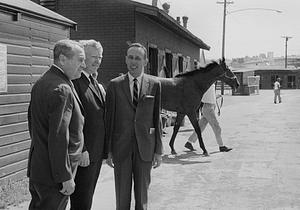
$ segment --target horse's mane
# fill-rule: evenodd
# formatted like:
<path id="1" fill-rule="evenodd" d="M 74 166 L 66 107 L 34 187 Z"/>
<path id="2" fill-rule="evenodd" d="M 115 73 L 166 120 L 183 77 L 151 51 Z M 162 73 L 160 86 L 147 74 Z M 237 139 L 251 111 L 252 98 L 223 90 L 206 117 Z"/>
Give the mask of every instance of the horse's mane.
<path id="1" fill-rule="evenodd" d="M 200 68 L 195 70 L 182 73 L 176 75 L 175 77 L 179 77 L 194 76 L 196 74 L 201 73 L 199 72 L 205 73 L 209 71 L 215 67 L 216 65 L 220 65 L 215 61 L 212 62 L 208 64 L 204 67 L 200 67 Z"/>

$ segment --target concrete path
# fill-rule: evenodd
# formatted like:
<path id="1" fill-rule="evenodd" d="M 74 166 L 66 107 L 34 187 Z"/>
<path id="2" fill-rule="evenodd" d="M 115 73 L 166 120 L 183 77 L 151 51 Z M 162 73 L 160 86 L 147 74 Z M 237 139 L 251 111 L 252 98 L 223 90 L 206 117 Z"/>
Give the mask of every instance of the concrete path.
<path id="1" fill-rule="evenodd" d="M 222 127 L 224 144 L 234 148 L 231 152 L 225 153 L 218 152 L 218 148 L 212 131 L 209 125 L 203 133 L 203 138 L 210 156 L 202 157 L 198 143 L 194 145 L 197 150 L 196 152 L 189 152 L 184 148 L 184 144 L 191 133 L 191 126 L 188 119 L 178 135 L 175 144 L 175 148 L 179 155 L 170 155 L 168 144 L 172 131 L 171 127 L 167 129 L 168 134 L 163 139 L 165 150 L 162 167 L 152 171 L 152 181 L 149 194 L 149 210 L 241 210 L 245 209 L 258 210 L 300 210 L 300 90 L 282 90 L 282 104 L 273 104 L 273 90 L 263 90 L 259 95 L 247 96 L 224 96 L 224 105 L 221 111 L 220 123 Z M 113 171 L 107 165 L 103 165 L 94 198 L 93 210 L 115 210 Z"/>

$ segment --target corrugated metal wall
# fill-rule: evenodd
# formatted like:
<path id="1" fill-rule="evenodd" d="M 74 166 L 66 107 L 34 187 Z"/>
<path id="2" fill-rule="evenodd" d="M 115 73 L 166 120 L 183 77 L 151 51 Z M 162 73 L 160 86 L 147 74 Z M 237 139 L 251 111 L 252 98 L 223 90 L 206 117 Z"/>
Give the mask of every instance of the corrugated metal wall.
<path id="1" fill-rule="evenodd" d="M 0 10 L 0 44 L 7 45 L 7 75 L 8 89 L 7 93 L 0 93 L 0 181 L 11 178 L 14 179 L 23 178 L 26 174 L 28 150 L 30 146 L 30 138 L 28 130 L 27 115 L 27 111 L 30 98 L 30 94 L 31 88 L 34 83 L 49 67 L 52 63 L 52 52 L 54 43 L 61 39 L 69 38 L 69 28 L 55 23 L 52 23 L 25 16 L 17 21 L 13 21 L 13 16 Z"/>

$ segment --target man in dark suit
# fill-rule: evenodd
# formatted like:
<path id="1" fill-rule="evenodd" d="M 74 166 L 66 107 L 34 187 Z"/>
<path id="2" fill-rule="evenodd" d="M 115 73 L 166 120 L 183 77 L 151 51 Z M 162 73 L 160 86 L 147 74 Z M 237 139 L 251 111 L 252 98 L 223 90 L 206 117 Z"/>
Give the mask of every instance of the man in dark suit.
<path id="1" fill-rule="evenodd" d="M 84 46 L 86 58 L 85 62 L 86 66 L 83 70 L 79 79 L 73 80 L 73 83 L 85 110 L 85 120 L 83 132 L 84 134 L 84 146 L 82 156 L 75 178 L 76 189 L 70 198 L 71 204 L 71 210 L 87 210 L 91 209 L 94 191 L 100 171 L 103 159 L 107 156 L 104 152 L 105 128 L 104 124 L 105 102 L 105 93 L 104 88 L 99 88 L 99 84 L 92 75 L 96 73 L 101 63 L 102 57 L 103 49 L 100 43 L 93 40 L 83 40 L 79 42 Z"/>
<path id="2" fill-rule="evenodd" d="M 107 164 L 114 168 L 116 200 L 116 210 L 130 210 L 131 196 L 132 178 L 134 182 L 135 210 L 142 210 L 147 209 L 148 195 L 148 190 L 150 182 L 150 175 L 152 166 L 155 168 L 161 165 L 162 145 L 161 139 L 160 118 L 161 88 L 160 83 L 153 77 L 144 73 L 144 68 L 147 64 L 147 52 L 144 46 L 138 43 L 135 43 L 130 45 L 127 51 L 126 61 L 128 73 L 111 80 L 107 90 L 106 101 L 107 113 L 106 117 L 108 150 L 108 155 Z"/>
<path id="3" fill-rule="evenodd" d="M 29 208 L 31 210 L 62 210 L 66 208 L 69 195 L 72 194 L 75 188 L 74 177 L 80 159 L 83 146 L 83 127 L 84 119 L 82 106 L 71 81 L 71 80 L 79 77 L 81 72 L 80 67 L 86 67 L 84 62 L 85 56 L 84 51 L 77 41 L 66 40 L 60 40 L 54 47 L 54 63 L 51 67 L 34 85 L 31 92 L 31 99 L 28 111 L 28 116 L 29 130 L 31 138 L 31 144 L 28 163 L 29 190 L 32 197 Z"/>

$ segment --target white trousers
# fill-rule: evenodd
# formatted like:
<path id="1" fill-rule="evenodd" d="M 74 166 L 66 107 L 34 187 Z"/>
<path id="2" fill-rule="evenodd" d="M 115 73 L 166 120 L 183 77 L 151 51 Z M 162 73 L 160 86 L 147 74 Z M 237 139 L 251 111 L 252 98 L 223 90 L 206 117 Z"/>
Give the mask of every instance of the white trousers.
<path id="1" fill-rule="evenodd" d="M 223 146 L 223 143 L 221 135 L 221 128 L 218 121 L 215 113 L 215 109 L 216 105 L 214 104 L 204 103 L 203 107 L 202 108 L 202 116 L 199 120 L 198 122 L 200 127 L 201 132 L 203 132 L 207 125 L 209 123 L 212 128 L 216 138 L 217 144 L 220 146 L 218 147 Z M 188 140 L 191 143 L 195 143 L 198 138 L 196 132 L 194 131 Z"/>
<path id="2" fill-rule="evenodd" d="M 278 102 L 280 103 L 281 102 L 280 89 L 275 89 L 274 92 L 274 103 L 276 103 L 278 97 Z"/>

